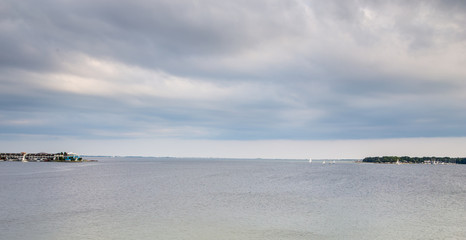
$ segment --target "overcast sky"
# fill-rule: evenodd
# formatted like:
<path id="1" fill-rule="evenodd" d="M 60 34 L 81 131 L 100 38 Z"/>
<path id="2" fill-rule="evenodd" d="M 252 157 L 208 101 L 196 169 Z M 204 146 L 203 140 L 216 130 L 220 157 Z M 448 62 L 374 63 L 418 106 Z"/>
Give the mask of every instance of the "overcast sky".
<path id="1" fill-rule="evenodd" d="M 367 155 L 392 154 L 466 156 L 466 4 L 463 0 L 389 1 L 238 0 L 234 1 L 194 0 L 71 1 L 59 0 L 2 0 L 0 7 L 0 151 L 79 151 L 85 154 L 241 157 L 363 157 Z"/>

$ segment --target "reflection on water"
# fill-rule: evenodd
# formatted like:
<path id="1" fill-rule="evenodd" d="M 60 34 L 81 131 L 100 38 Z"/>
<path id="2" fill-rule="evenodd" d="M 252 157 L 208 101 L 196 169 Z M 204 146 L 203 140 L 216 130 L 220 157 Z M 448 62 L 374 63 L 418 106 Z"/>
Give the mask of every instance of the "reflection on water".
<path id="1" fill-rule="evenodd" d="M 441 239 L 464 239 L 466 220 L 466 165 L 385 165 L 340 163 L 323 165 L 300 161 L 230 160 L 200 159 L 102 158 L 98 163 L 22 163 L 0 162 L 0 231 L 2 239 L 215 239 Z"/>

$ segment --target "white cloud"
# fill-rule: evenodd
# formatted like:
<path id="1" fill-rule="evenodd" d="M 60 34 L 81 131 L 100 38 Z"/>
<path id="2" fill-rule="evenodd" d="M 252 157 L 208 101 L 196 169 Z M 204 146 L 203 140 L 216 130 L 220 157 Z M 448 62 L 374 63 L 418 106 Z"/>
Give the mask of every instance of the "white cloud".
<path id="1" fill-rule="evenodd" d="M 147 69 L 136 66 L 129 66 L 125 64 L 107 60 L 96 59 L 90 56 L 78 56 L 80 57 L 69 56 L 74 61 L 68 62 L 60 72 L 44 73 L 35 74 L 36 80 L 35 82 L 44 88 L 60 92 L 66 92 L 83 95 L 90 95 L 120 97 L 124 98 L 128 96 L 145 96 L 157 98 L 187 100 L 217 100 L 228 98 L 240 91 L 242 86 L 238 86 L 218 85 L 213 82 L 190 78 L 176 76 L 156 69 Z"/>

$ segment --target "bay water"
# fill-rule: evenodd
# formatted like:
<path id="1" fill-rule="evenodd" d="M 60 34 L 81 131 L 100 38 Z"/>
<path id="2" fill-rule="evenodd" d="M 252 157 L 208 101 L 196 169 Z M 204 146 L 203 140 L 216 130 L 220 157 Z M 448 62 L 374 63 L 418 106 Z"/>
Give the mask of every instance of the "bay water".
<path id="1" fill-rule="evenodd" d="M 333 164 L 309 163 L 303 160 L 225 159 L 193 159 L 118 157 L 114 158 L 98 158 L 99 162 L 67 163 L 44 163 L 0 162 L 0 239 L 162 239 L 217 240 L 278 239 L 282 240 L 325 239 L 466 239 L 466 165 L 392 165 L 339 162 Z"/>

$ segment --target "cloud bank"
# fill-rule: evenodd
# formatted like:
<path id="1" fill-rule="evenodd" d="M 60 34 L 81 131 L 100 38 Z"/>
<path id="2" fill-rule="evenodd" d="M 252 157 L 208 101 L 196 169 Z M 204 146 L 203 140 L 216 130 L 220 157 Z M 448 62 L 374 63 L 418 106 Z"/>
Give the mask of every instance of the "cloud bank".
<path id="1" fill-rule="evenodd" d="M 466 4 L 462 1 L 307 1 L 303 0 L 281 1 L 270 0 L 238 1 L 137 0 L 131 1 L 13 1 L 8 0 L 0 2 L 0 138 L 4 140 L 19 140 L 34 137 L 92 139 L 138 139 L 153 138 L 223 140 L 323 140 L 434 137 L 466 137 L 466 29 Z"/>

